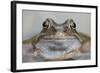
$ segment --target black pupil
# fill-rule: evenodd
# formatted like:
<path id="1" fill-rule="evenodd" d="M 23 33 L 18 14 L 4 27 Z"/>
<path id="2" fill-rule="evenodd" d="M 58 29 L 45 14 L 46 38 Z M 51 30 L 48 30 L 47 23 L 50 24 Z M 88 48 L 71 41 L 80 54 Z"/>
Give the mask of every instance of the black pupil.
<path id="1" fill-rule="evenodd" d="M 74 24 L 73 27 L 75 28 L 77 26 L 75 25 L 77 24 L 73 23 Z"/>
<path id="2" fill-rule="evenodd" d="M 43 27 L 48 27 L 48 26 L 45 21 L 43 24 Z"/>

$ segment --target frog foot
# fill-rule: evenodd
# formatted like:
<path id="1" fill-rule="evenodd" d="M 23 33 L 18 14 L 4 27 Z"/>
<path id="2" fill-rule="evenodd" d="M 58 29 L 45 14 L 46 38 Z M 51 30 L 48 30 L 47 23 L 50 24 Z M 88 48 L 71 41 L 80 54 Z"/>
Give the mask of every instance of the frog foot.
<path id="1" fill-rule="evenodd" d="M 41 50 L 37 48 L 34 50 L 33 56 L 36 57 L 40 55 Z"/>
<path id="2" fill-rule="evenodd" d="M 82 54 L 81 53 L 79 50 L 80 49 L 75 49 L 68 52 L 65 52 L 63 56 L 64 56 L 64 59 L 76 59 L 80 57 L 81 57 Z"/>

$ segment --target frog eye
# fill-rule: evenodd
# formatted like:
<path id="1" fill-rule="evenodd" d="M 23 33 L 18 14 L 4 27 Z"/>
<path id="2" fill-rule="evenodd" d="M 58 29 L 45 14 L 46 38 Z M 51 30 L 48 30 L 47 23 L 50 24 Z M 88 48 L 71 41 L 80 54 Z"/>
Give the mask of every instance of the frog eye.
<path id="1" fill-rule="evenodd" d="M 48 28 L 49 27 L 49 23 L 45 21 L 45 23 L 44 21 L 42 25 L 44 28 Z"/>
<path id="2" fill-rule="evenodd" d="M 72 28 L 76 28 L 76 23 L 73 22 L 70 26 Z"/>

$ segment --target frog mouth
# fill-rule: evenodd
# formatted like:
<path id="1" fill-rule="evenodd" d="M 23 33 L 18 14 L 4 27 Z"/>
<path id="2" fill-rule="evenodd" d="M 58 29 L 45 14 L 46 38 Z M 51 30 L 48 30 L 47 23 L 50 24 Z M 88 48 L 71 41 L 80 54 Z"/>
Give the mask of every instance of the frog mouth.
<path id="1" fill-rule="evenodd" d="M 60 40 L 71 39 L 75 39 L 77 37 L 73 36 L 47 36 L 41 39 L 46 40 Z"/>
<path id="2" fill-rule="evenodd" d="M 77 38 L 75 36 L 67 35 L 65 34 L 67 33 L 61 32 L 56 32 L 55 35 L 51 35 L 43 37 L 42 39 L 45 40 L 43 39 L 48 40 L 63 40 L 68 39 L 72 39 Z"/>

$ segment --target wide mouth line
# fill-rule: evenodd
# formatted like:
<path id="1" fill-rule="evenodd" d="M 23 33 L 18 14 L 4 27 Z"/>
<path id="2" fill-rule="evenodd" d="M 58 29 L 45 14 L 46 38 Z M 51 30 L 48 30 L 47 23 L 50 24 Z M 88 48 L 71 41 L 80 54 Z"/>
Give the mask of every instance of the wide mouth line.
<path id="1" fill-rule="evenodd" d="M 54 39 L 62 40 L 65 39 L 63 40 L 68 39 L 75 39 L 75 36 L 65 36 L 61 37 L 47 37 L 41 38 L 45 40 Z"/>

